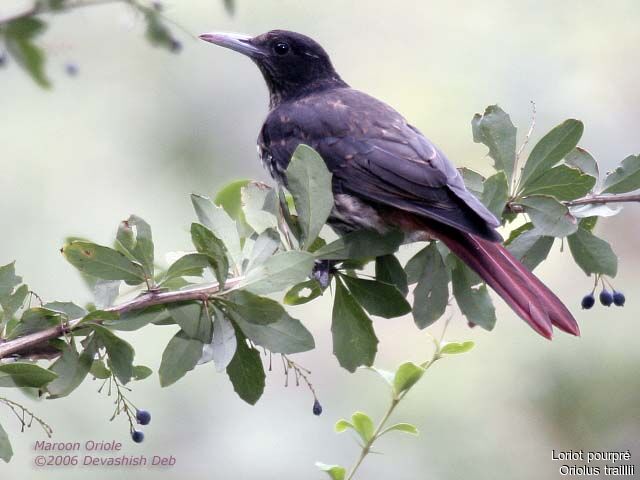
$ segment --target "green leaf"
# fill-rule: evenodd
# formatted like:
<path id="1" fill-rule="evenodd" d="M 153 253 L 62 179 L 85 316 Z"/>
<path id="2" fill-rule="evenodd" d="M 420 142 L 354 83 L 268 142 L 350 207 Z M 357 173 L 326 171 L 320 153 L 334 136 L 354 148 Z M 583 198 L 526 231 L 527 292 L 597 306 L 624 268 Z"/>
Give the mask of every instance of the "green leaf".
<path id="1" fill-rule="evenodd" d="M 476 114 L 473 119 L 472 124 L 473 140 L 477 143 L 482 143 L 489 148 L 489 155 L 494 161 L 495 170 L 504 170 L 508 183 L 513 177 L 513 171 L 516 153 L 516 136 L 517 130 L 511 121 L 510 117 L 497 105 L 487 106 L 484 115 Z"/>
<path id="2" fill-rule="evenodd" d="M 203 349 L 203 343 L 198 340 L 191 339 L 181 329 L 168 343 L 163 353 L 161 363 L 158 372 L 161 386 L 166 387 L 174 383 L 184 376 L 189 371 L 193 369 L 202 355 Z"/>
<path id="3" fill-rule="evenodd" d="M 105 321 L 115 321 L 119 319 L 119 313 L 114 311 L 93 310 L 86 315 L 77 325 L 92 322 L 97 322 L 99 323 Z"/>
<path id="4" fill-rule="evenodd" d="M 192 241 L 196 249 L 199 253 L 207 255 L 211 267 L 222 289 L 226 281 L 229 270 L 229 262 L 226 249 L 223 242 L 214 235 L 212 231 L 200 224 L 194 223 L 191 226 L 191 233 Z"/>
<path id="5" fill-rule="evenodd" d="M 174 38 L 169 29 L 163 21 L 163 19 L 159 13 L 155 8 L 143 6 L 139 4 L 136 4 L 135 8 L 143 13 L 147 24 L 146 34 L 145 36 L 151 45 L 164 48 L 170 52 L 175 53 L 180 50 L 179 44 Z"/>
<path id="6" fill-rule="evenodd" d="M 119 226 L 116 238 L 116 248 L 133 260 L 141 265 L 148 279 L 154 278 L 154 247 L 151 228 L 148 223 L 138 216 L 132 215 L 128 219 L 121 222 Z"/>
<path id="7" fill-rule="evenodd" d="M 111 375 L 111 370 L 108 369 L 102 360 L 93 360 L 89 373 L 94 377 L 98 379 L 108 379 Z"/>
<path id="8" fill-rule="evenodd" d="M 452 273 L 452 286 L 453 294 L 461 311 L 469 321 L 480 326 L 489 331 L 493 329 L 496 321 L 495 310 L 485 284 L 479 285 L 480 281 L 476 274 L 464 264 L 455 258 Z"/>
<path id="9" fill-rule="evenodd" d="M 481 198 L 483 192 L 484 186 L 485 177 L 479 173 L 465 167 L 463 167 L 458 169 L 463 179 L 466 188 L 478 198 Z"/>
<path id="10" fill-rule="evenodd" d="M 7 463 L 10 461 L 13 455 L 13 452 L 11 444 L 7 434 L 0 423 L 0 459 Z M 343 474 L 341 479 L 339 480 L 343 480 L 345 474 Z M 334 478 L 339 478 L 337 477 L 331 477 Z"/>
<path id="11" fill-rule="evenodd" d="M 484 204 L 498 219 L 502 218 L 502 215 L 509 196 L 509 185 L 504 171 L 500 171 L 485 180 L 481 199 Z"/>
<path id="12" fill-rule="evenodd" d="M 326 472 L 332 480 L 345 480 L 346 475 L 346 471 L 344 467 L 337 465 L 328 465 L 320 462 L 316 462 L 316 467 L 322 471 Z"/>
<path id="13" fill-rule="evenodd" d="M 550 236 L 542 236 L 536 228 L 525 232 L 520 235 L 507 246 L 508 250 L 522 263 L 532 272 L 540 263 L 546 259 L 553 245 L 555 238 Z"/>
<path id="14" fill-rule="evenodd" d="M 115 335 L 112 331 L 105 327 L 100 325 L 92 325 L 96 338 L 105 348 L 109 357 L 109 365 L 114 374 L 122 384 L 127 384 L 133 375 L 133 361 L 135 352 L 133 348 L 129 343 Z"/>
<path id="15" fill-rule="evenodd" d="M 235 391 L 241 399 L 250 404 L 254 405 L 262 395 L 265 387 L 265 374 L 259 352 L 254 348 L 248 346 L 246 340 L 239 334 L 235 355 L 227 367 L 227 373 Z"/>
<path id="16" fill-rule="evenodd" d="M 280 235 L 275 231 L 270 229 L 265 231 L 257 237 L 253 245 L 249 259 L 244 270 L 248 271 L 264 263 L 268 259 L 275 254 L 280 246 Z M 245 246 L 250 242 L 246 241 Z"/>
<path id="17" fill-rule="evenodd" d="M 464 342 L 447 342 L 442 345 L 441 346 L 439 353 L 448 355 L 465 353 L 471 350 L 474 346 L 474 342 L 470 341 Z"/>
<path id="18" fill-rule="evenodd" d="M 107 280 L 97 279 L 93 288 L 94 296 L 94 302 L 97 309 L 105 309 L 113 306 L 119 294 L 119 289 L 122 281 L 117 280 Z"/>
<path id="19" fill-rule="evenodd" d="M 44 71 L 45 59 L 45 55 L 42 49 L 33 43 L 34 38 L 41 34 L 46 28 L 46 24 L 39 19 L 30 16 L 23 18 L 19 18 L 8 23 L 4 30 L 4 39 L 7 50 L 20 67 L 22 67 L 41 88 L 49 88 L 51 85 Z"/>
<path id="20" fill-rule="evenodd" d="M 236 221 L 244 219 L 244 214 L 242 210 L 242 201 L 241 194 L 242 190 L 251 180 L 239 180 L 228 184 L 219 191 L 214 199 L 214 203 L 218 206 L 223 207 L 227 214 Z"/>
<path id="21" fill-rule="evenodd" d="M 242 189 L 242 196 L 243 208 L 246 222 L 256 233 L 260 234 L 269 229 L 278 229 L 277 213 L 278 209 L 277 196 L 275 190 L 265 184 L 256 182 L 251 182 Z"/>
<path id="22" fill-rule="evenodd" d="M 302 248 L 306 249 L 313 243 L 326 221 L 333 207 L 332 176 L 323 160 L 317 152 L 307 145 L 301 144 L 296 149 L 286 170 L 287 188 L 293 196 L 299 223 L 302 230 Z"/>
<path id="23" fill-rule="evenodd" d="M 584 196 L 592 190 L 596 182 L 596 178 L 588 174 L 581 172 L 581 170 L 567 165 L 559 165 L 544 172 L 534 180 L 528 183 L 520 195 L 525 196 L 538 194 L 552 196 L 558 200 L 562 201 L 571 200 Z"/>
<path id="24" fill-rule="evenodd" d="M 314 348 L 315 344 L 312 336 L 299 320 L 290 317 L 287 313 L 278 303 L 268 299 L 254 296 L 254 301 L 241 306 L 228 304 L 228 313 L 242 331 L 244 335 L 254 343 L 265 348 L 274 353 L 292 354 L 310 350 Z M 273 305 L 268 309 L 274 312 L 260 318 L 254 312 L 264 312 L 264 308 L 260 308 L 259 303 L 264 305 L 271 301 Z M 236 297 L 240 294 L 251 295 L 244 292 L 233 292 Z M 275 315 L 277 305 L 279 313 Z M 272 321 L 276 315 L 276 320 Z"/>
<path id="25" fill-rule="evenodd" d="M 56 373 L 31 363 L 19 362 L 0 364 L 0 387 L 26 387 L 41 388 L 58 377 Z"/>
<path id="26" fill-rule="evenodd" d="M 60 313 L 40 307 L 35 307 L 24 311 L 20 320 L 8 333 L 7 340 L 11 340 L 19 337 L 25 335 L 46 329 L 46 328 L 60 324 Z"/>
<path id="27" fill-rule="evenodd" d="M 338 277 L 336 277 L 336 290 L 333 308 L 331 329 L 333 340 L 333 352 L 337 358 L 340 365 L 352 373 L 360 366 L 371 366 L 375 358 L 378 340 L 375 335 L 371 320 L 366 314 Z"/>
<path id="28" fill-rule="evenodd" d="M 323 291 L 319 283 L 315 280 L 307 280 L 296 285 L 289 290 L 285 295 L 283 300 L 286 305 L 299 305 L 304 304 L 322 295 Z"/>
<path id="29" fill-rule="evenodd" d="M 22 278 L 15 275 L 15 261 L 6 265 L 0 267 L 0 305 L 3 309 L 0 313 L 0 336 L 5 332 L 5 325 L 12 321 L 15 314 L 23 305 L 29 290 L 27 285 L 20 285 L 22 282 Z"/>
<path id="30" fill-rule="evenodd" d="M 82 383 L 91 369 L 96 351 L 96 345 L 92 336 L 87 345 L 80 355 L 76 349 L 75 345 L 68 345 L 67 343 L 62 351 L 62 356 L 51 365 L 50 370 L 56 374 L 57 378 L 47 385 L 46 389 L 49 394 L 49 399 L 60 398 L 68 395 L 73 391 Z"/>
<path id="31" fill-rule="evenodd" d="M 363 307 L 372 315 L 376 315 L 385 318 L 394 318 L 408 313 L 412 310 L 410 305 L 399 290 L 395 286 L 372 280 L 354 277 L 347 275 L 341 275 L 342 279 L 357 302 Z"/>
<path id="32" fill-rule="evenodd" d="M 431 254 L 428 248 L 431 242 L 426 247 L 420 250 L 411 258 L 409 260 L 405 266 L 405 271 L 407 275 L 407 280 L 409 285 L 416 284 L 422 276 L 425 270 L 428 261 Z"/>
<path id="33" fill-rule="evenodd" d="M 369 230 L 358 230 L 345 235 L 317 250 L 314 254 L 316 258 L 330 260 L 338 260 L 372 258 L 395 253 L 404 240 L 404 234 L 398 230 L 393 230 L 385 234 L 381 234 L 375 231 Z"/>
<path id="34" fill-rule="evenodd" d="M 226 306 L 228 310 L 232 310 L 249 322 L 259 325 L 265 325 L 279 321 L 286 312 L 278 302 L 268 298 L 259 296 L 246 291 L 238 290 L 229 293 L 227 300 L 219 300 L 219 302 Z"/>
<path id="35" fill-rule="evenodd" d="M 238 286 L 239 287 L 257 294 L 264 294 L 278 292 L 307 279 L 314 265 L 314 258 L 312 254 L 305 252 L 292 250 L 275 254 L 260 265 L 248 272 L 244 279 Z"/>
<path id="36" fill-rule="evenodd" d="M 113 249 L 88 242 L 79 241 L 75 241 L 66 245 L 63 249 L 63 253 L 66 259 L 79 270 L 83 273 L 99 278 L 107 280 L 123 280 L 132 285 L 136 285 L 145 282 L 145 276 L 141 265 L 133 262 L 127 258 L 124 254 Z"/>
<path id="37" fill-rule="evenodd" d="M 148 378 L 153 372 L 149 367 L 142 365 L 138 365 L 133 367 L 133 376 L 134 380 L 139 381 Z"/>
<path id="38" fill-rule="evenodd" d="M 419 432 L 416 426 L 408 423 L 399 423 L 391 426 L 383 430 L 380 434 L 381 436 L 392 431 L 397 431 L 414 435 L 418 435 Z"/>
<path id="39" fill-rule="evenodd" d="M 335 423 L 334 430 L 338 433 L 342 433 L 348 429 L 354 429 L 354 427 L 352 423 L 344 419 L 342 419 Z"/>
<path id="40" fill-rule="evenodd" d="M 0 298 L 5 299 L 13 293 L 15 288 L 22 283 L 22 278 L 15 275 L 15 261 L 0 267 Z"/>
<path id="41" fill-rule="evenodd" d="M 199 253 L 190 253 L 182 256 L 171 265 L 165 274 L 165 277 L 162 283 L 164 283 L 172 279 L 185 276 L 203 276 L 203 268 L 208 268 L 210 265 L 210 260 L 207 255 Z"/>
<path id="42" fill-rule="evenodd" d="M 412 362 L 406 362 L 399 366 L 395 373 L 393 386 L 396 397 L 408 390 L 419 381 L 425 372 L 424 368 Z"/>
<path id="43" fill-rule="evenodd" d="M 69 319 L 76 319 L 84 317 L 88 312 L 83 308 L 71 302 L 49 302 L 45 304 L 44 303 L 43 308 L 61 313 Z"/>
<path id="44" fill-rule="evenodd" d="M 571 152 L 577 145 L 583 133 L 584 127 L 582 122 L 574 119 L 569 119 L 554 128 L 541 139 L 534 147 L 523 169 L 520 181 L 520 188 L 524 189 L 541 175 L 555 165 Z"/>
<path id="45" fill-rule="evenodd" d="M 231 260 L 239 269 L 242 264 L 242 251 L 239 237 L 235 222 L 229 216 L 224 209 L 213 204 L 208 197 L 192 194 L 191 199 L 198 218 L 201 224 L 207 227 L 219 239 L 224 243 Z"/>
<path id="46" fill-rule="evenodd" d="M 422 270 L 419 277 L 417 285 L 414 290 L 413 314 L 416 325 L 422 329 L 432 324 L 443 315 L 448 305 L 449 297 L 449 291 L 448 287 L 449 279 L 449 273 L 446 267 L 443 259 L 434 241 L 433 242 L 426 247 L 415 257 L 419 259 Z M 417 263 L 413 263 L 411 268 L 417 267 Z M 409 263 L 406 268 L 409 270 Z"/>
<path id="47" fill-rule="evenodd" d="M 211 343 L 211 357 L 214 362 L 215 367 L 218 372 L 224 371 L 234 357 L 237 347 L 237 342 L 235 330 L 231 322 L 221 310 L 214 307 L 213 339 Z"/>
<path id="48" fill-rule="evenodd" d="M 528 222 L 513 230 L 510 234 L 508 238 L 504 243 L 504 246 L 508 246 L 517 238 L 524 233 L 534 228 L 534 225 L 530 222 Z"/>
<path id="49" fill-rule="evenodd" d="M 246 321 L 236 316 L 233 317 L 236 322 L 245 335 L 255 344 L 261 346 L 274 353 L 290 354 L 303 352 L 311 350 L 316 346 L 313 337 L 300 321 L 290 316 L 286 313 L 276 322 L 265 325 L 257 325 Z"/>
<path id="50" fill-rule="evenodd" d="M 280 185 L 278 188 L 279 212 L 281 216 L 285 221 L 287 227 L 292 234 L 292 239 L 298 246 L 301 242 L 302 232 L 297 216 L 292 215 L 291 211 L 294 207 L 293 203 L 293 199 L 291 195 L 286 193 Z"/>
<path id="51" fill-rule="evenodd" d="M 206 310 L 201 303 L 195 302 L 185 302 L 181 303 L 168 304 L 167 309 L 172 317 L 185 333 L 190 338 L 198 340 L 206 344 L 210 343 L 212 339 L 213 329 L 212 320 L 208 315 Z"/>
<path id="52" fill-rule="evenodd" d="M 567 154 L 565 158 L 565 163 L 570 166 L 575 167 L 582 171 L 584 173 L 590 175 L 596 179 L 599 179 L 599 169 L 598 164 L 594 157 L 586 150 L 580 147 L 577 147 Z"/>
<path id="53" fill-rule="evenodd" d="M 579 228 L 576 233 L 568 237 L 568 244 L 573 257 L 580 268 L 588 275 L 594 273 L 607 275 L 611 277 L 615 277 L 617 273 L 617 269 L 618 259 L 608 242 L 594 235 L 584 228 Z"/>
<path id="54" fill-rule="evenodd" d="M 228 14 L 232 16 L 235 12 L 236 7 L 236 3 L 235 0 L 223 0 L 223 5 L 224 3 L 225 10 Z"/>
<path id="55" fill-rule="evenodd" d="M 407 275 L 398 259 L 395 255 L 384 255 L 376 258 L 375 269 L 375 275 L 377 281 L 393 285 L 405 296 L 408 294 L 408 288 Z"/>
<path id="56" fill-rule="evenodd" d="M 578 227 L 577 221 L 570 213 L 567 207 L 552 197 L 540 195 L 533 195 L 518 200 L 518 203 L 524 207 L 524 211 L 530 216 L 532 222 L 538 231 L 544 235 L 556 237 L 563 237 L 575 233 Z"/>
<path id="57" fill-rule="evenodd" d="M 371 418 L 366 414 L 362 412 L 355 412 L 352 416 L 351 421 L 352 419 L 351 425 L 352 423 L 353 428 L 360 436 L 365 443 L 369 442 L 372 438 L 375 431 L 375 427 L 373 422 Z"/>
<path id="58" fill-rule="evenodd" d="M 604 181 L 603 189 L 603 193 L 608 193 L 615 194 L 624 193 L 640 189 L 640 155 L 631 155 L 624 159 L 620 165 L 612 172 L 607 175 Z"/>
<path id="59" fill-rule="evenodd" d="M 583 228 L 588 231 L 593 232 L 594 229 L 597 223 L 599 217 L 595 216 L 591 216 L 593 217 L 586 217 L 581 219 L 579 223 L 579 227 Z"/>

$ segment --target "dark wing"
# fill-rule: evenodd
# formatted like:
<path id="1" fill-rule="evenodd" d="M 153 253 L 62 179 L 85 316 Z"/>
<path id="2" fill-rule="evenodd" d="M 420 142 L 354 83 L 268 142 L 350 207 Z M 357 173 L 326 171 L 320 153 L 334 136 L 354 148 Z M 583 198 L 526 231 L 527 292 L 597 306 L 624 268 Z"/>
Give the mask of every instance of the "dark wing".
<path id="1" fill-rule="evenodd" d="M 259 144 L 263 152 L 263 159 L 274 176 L 281 179 L 292 153 L 300 143 L 306 143 L 318 151 L 333 174 L 334 193 L 350 194 L 378 205 L 397 208 L 494 241 L 501 239 L 494 229 L 500 223 L 473 194 L 467 191 L 457 170 L 439 150 L 415 128 L 409 125 L 400 114 L 387 105 L 365 94 L 349 88 L 318 93 L 281 106 L 270 114 L 261 133 Z"/>

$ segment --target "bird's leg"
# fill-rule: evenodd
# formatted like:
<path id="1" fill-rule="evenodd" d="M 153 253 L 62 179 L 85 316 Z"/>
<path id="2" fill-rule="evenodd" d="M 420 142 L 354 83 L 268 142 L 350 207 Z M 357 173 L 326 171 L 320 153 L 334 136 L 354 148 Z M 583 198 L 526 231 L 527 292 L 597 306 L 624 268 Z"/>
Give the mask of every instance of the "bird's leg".
<path id="1" fill-rule="evenodd" d="M 323 290 L 329 286 L 332 272 L 333 273 L 335 264 L 338 263 L 334 260 L 316 260 L 312 272 L 311 277 L 317 281 L 320 285 Z"/>

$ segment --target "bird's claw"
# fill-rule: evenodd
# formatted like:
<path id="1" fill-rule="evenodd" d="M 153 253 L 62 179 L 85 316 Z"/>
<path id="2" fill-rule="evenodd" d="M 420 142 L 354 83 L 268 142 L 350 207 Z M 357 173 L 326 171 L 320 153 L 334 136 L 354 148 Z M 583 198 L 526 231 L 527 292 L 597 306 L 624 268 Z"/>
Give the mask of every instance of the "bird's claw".
<path id="1" fill-rule="evenodd" d="M 329 286 L 331 277 L 332 269 L 333 271 L 334 262 L 330 260 L 316 260 L 312 272 L 311 277 L 317 281 L 320 285 L 323 290 Z"/>

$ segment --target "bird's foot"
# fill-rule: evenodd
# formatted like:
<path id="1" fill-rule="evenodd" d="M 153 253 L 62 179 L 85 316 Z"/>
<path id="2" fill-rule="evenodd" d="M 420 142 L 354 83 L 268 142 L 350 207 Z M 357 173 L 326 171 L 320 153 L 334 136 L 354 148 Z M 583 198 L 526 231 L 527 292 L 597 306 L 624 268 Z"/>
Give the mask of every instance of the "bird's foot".
<path id="1" fill-rule="evenodd" d="M 320 285 L 323 290 L 327 288 L 330 284 L 331 276 L 334 270 L 334 266 L 336 262 L 331 260 L 316 260 L 312 272 L 311 277 L 317 281 Z"/>

